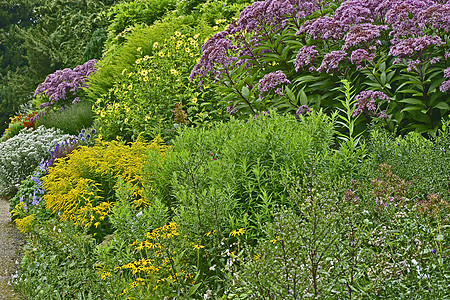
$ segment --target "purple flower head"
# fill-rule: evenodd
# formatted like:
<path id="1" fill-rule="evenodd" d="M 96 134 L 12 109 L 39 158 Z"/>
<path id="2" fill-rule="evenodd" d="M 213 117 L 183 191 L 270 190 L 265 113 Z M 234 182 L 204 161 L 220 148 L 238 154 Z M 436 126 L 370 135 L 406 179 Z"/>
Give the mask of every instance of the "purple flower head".
<path id="1" fill-rule="evenodd" d="M 448 69 L 447 67 L 444 71 L 444 78 L 450 78 L 450 66 Z"/>
<path id="2" fill-rule="evenodd" d="M 318 69 L 319 73 L 324 71 L 327 73 L 331 73 L 331 72 L 339 67 L 339 63 L 343 60 L 344 60 L 347 55 L 348 54 L 344 51 L 333 51 L 331 52 L 326 54 L 319 68 Z"/>
<path id="3" fill-rule="evenodd" d="M 310 111 L 309 107 L 307 106 L 309 105 L 304 105 L 300 106 L 296 112 L 296 118 L 299 119 L 301 115 L 305 115 L 309 113 Z"/>
<path id="4" fill-rule="evenodd" d="M 436 250 L 434 249 L 432 249 L 432 253 L 435 254 L 436 252 Z"/>
<path id="5" fill-rule="evenodd" d="M 299 35 L 304 33 L 310 35 L 314 39 L 324 39 L 322 40 L 334 39 L 336 40 L 342 38 L 344 31 L 340 22 L 331 17 L 326 16 L 315 19 L 317 20 L 309 20 L 304 23 L 297 32 L 296 35 Z"/>
<path id="6" fill-rule="evenodd" d="M 440 89 L 441 92 L 448 92 L 446 91 L 450 90 L 450 80 L 446 80 L 441 84 Z M 444 78 L 450 78 L 450 67 L 444 70 Z"/>
<path id="7" fill-rule="evenodd" d="M 353 51 L 350 57 L 350 59 L 351 63 L 357 65 L 359 69 L 360 68 L 362 67 L 362 63 L 365 61 L 373 61 L 374 54 L 370 54 L 364 49 L 358 49 L 354 51 Z"/>
<path id="8" fill-rule="evenodd" d="M 393 44 L 390 48 L 389 55 L 395 56 L 399 58 L 408 58 L 412 57 L 416 54 L 429 47 L 434 46 L 440 45 L 443 43 L 440 37 L 436 36 L 421 36 L 421 37 L 405 39 L 392 39 Z"/>
<path id="9" fill-rule="evenodd" d="M 441 92 L 446 92 L 450 90 L 450 80 L 446 80 L 448 81 L 444 81 L 441 85 L 440 88 L 439 88 Z"/>
<path id="10" fill-rule="evenodd" d="M 389 26 L 383 25 L 376 25 L 368 23 L 362 23 L 364 24 L 359 24 L 352 26 L 344 38 L 345 43 L 342 47 L 342 50 L 347 50 L 354 46 L 361 45 L 369 46 L 373 43 L 374 39 L 380 36 L 382 30 L 387 30 Z"/>
<path id="11" fill-rule="evenodd" d="M 370 24 L 373 20 L 374 16 L 370 5 L 372 1 L 362 0 L 346 0 L 337 8 L 335 13 L 334 18 L 342 24 L 347 30 L 351 26 L 355 24 L 365 23 L 369 22 Z"/>
<path id="12" fill-rule="evenodd" d="M 303 46 L 299 51 L 297 54 L 296 58 L 294 61 L 295 70 L 298 72 L 301 69 L 314 63 L 318 55 L 318 51 L 316 50 L 316 46 Z"/>
<path id="13" fill-rule="evenodd" d="M 417 17 L 420 28 L 425 28 L 423 27 L 429 26 L 434 29 L 439 31 L 441 28 L 444 32 L 449 33 L 450 31 L 450 3 L 448 2 L 445 4 L 436 4 L 429 6 L 418 13 L 418 17 Z"/>
<path id="14" fill-rule="evenodd" d="M 95 59 L 89 61 L 82 65 L 78 66 L 72 70 L 67 68 L 63 70 L 57 70 L 55 73 L 48 75 L 44 82 L 38 85 L 34 95 L 35 96 L 43 94 L 49 97 L 49 102 L 41 104 L 39 108 L 51 107 L 58 102 L 66 99 L 69 95 L 74 96 L 79 88 L 85 87 L 85 83 L 87 76 L 96 71 L 95 67 L 96 61 Z M 76 97 L 75 96 L 74 103 L 78 103 L 80 98 Z"/>
<path id="15" fill-rule="evenodd" d="M 352 114 L 353 119 L 354 118 L 356 117 L 360 114 L 364 112 L 365 113 L 373 115 L 377 108 L 376 100 L 385 100 L 389 101 L 389 97 L 383 93 L 378 91 L 363 91 L 354 98 L 358 101 L 355 105 L 355 109 Z"/>
<path id="16" fill-rule="evenodd" d="M 285 74 L 280 70 L 278 70 L 278 71 L 267 74 L 259 81 L 258 86 L 259 91 L 263 93 L 267 92 L 271 89 L 272 89 L 276 92 L 275 93 L 281 96 L 282 95 L 281 90 L 278 86 L 285 83 L 291 83 L 287 78 Z"/>

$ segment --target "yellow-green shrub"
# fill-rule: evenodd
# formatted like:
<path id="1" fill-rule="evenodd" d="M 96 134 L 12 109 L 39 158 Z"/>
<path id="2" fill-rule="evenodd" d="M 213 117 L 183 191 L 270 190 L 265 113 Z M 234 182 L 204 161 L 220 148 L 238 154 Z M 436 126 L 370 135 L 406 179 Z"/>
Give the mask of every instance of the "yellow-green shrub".
<path id="1" fill-rule="evenodd" d="M 135 140 L 137 136 L 142 135 L 146 138 L 152 138 L 158 134 L 162 134 L 166 137 L 170 137 L 174 128 L 174 123 L 186 124 L 191 123 L 200 125 L 212 120 L 220 118 L 224 115 L 225 107 L 220 107 L 214 94 L 207 84 L 201 92 L 196 83 L 189 82 L 189 75 L 193 66 L 197 63 L 200 56 L 200 46 L 203 41 L 201 34 L 187 28 L 175 32 L 172 36 L 160 42 L 154 42 L 152 46 L 152 55 L 146 55 L 141 45 L 135 49 L 141 54 L 132 67 L 123 69 L 117 81 L 107 95 L 97 99 L 94 105 L 94 110 L 97 115 L 97 123 L 100 134 L 106 139 L 114 139 L 117 135 L 128 141 Z M 177 104 L 181 107 L 176 112 Z M 218 24 L 224 23 L 219 20 Z"/>
<path id="2" fill-rule="evenodd" d="M 60 221 L 73 220 L 79 226 L 90 227 L 95 234 L 101 232 L 105 234 L 109 233 L 108 216 L 116 200 L 116 195 L 115 191 L 118 181 L 129 183 L 133 188 L 134 192 L 130 200 L 135 208 L 144 208 L 150 204 L 149 199 L 143 195 L 149 195 L 148 191 L 144 194 L 144 180 L 141 175 L 144 159 L 150 150 L 165 153 L 166 147 L 162 142 L 161 138 L 157 137 L 149 145 L 140 139 L 129 145 L 116 141 L 109 142 L 99 141 L 93 147 L 81 146 L 66 157 L 57 160 L 54 165 L 42 179 L 46 192 L 44 197 L 46 208 L 59 215 Z M 165 156 L 160 155 L 161 159 Z"/>

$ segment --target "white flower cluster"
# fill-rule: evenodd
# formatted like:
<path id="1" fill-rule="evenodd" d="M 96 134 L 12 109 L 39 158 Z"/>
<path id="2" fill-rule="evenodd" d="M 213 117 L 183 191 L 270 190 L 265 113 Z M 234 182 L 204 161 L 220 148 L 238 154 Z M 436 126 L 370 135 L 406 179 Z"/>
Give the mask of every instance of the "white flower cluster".
<path id="1" fill-rule="evenodd" d="M 0 194 L 7 194 L 17 188 L 21 181 L 31 174 L 35 168 L 39 165 L 41 159 L 49 155 L 49 148 L 58 142 L 70 139 L 71 135 L 63 134 L 60 130 L 52 128 L 48 129 L 43 126 L 41 126 L 35 130 L 29 129 L 23 129 L 15 136 L 3 142 L 0 142 Z"/>

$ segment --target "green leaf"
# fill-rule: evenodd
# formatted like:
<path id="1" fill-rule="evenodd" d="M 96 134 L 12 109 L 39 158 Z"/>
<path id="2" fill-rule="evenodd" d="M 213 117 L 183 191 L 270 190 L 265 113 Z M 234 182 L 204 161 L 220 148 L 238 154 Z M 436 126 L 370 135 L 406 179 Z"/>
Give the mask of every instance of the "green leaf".
<path id="1" fill-rule="evenodd" d="M 241 90 L 242 95 L 246 98 L 248 99 L 250 94 L 250 92 L 247 86 L 243 86 Z"/>
<path id="2" fill-rule="evenodd" d="M 441 102 L 437 103 L 434 107 L 435 108 L 446 110 L 448 110 L 450 108 L 448 104 L 445 102 Z"/>
<path id="3" fill-rule="evenodd" d="M 188 291 L 189 296 L 192 296 L 197 290 L 202 283 L 203 282 L 200 282 L 194 285 L 189 288 L 189 293 Z"/>
<path id="4" fill-rule="evenodd" d="M 405 103 L 416 105 L 420 105 L 424 107 L 426 107 L 425 103 L 421 100 L 413 98 L 406 98 L 401 100 L 398 102 Z"/>
<path id="5" fill-rule="evenodd" d="M 413 106 L 407 106 L 409 107 L 405 107 L 401 112 L 412 111 L 419 111 L 423 109 L 423 107 Z"/>

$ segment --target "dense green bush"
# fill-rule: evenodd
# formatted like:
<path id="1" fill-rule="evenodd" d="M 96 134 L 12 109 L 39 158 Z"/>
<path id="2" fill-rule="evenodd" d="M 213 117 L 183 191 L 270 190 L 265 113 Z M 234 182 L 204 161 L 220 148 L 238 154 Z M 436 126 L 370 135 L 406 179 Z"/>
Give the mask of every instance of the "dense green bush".
<path id="1" fill-rule="evenodd" d="M 176 4 L 176 0 L 148 0 L 144 1 L 140 0 L 128 2 L 123 2 L 115 5 L 110 8 L 107 14 L 109 20 L 108 33 L 108 38 L 106 42 L 107 47 L 111 47 L 113 45 L 119 45 L 125 41 L 124 31 L 130 28 L 146 25 L 148 26 L 152 24 L 163 17 L 165 13 L 174 9 Z"/>
<path id="2" fill-rule="evenodd" d="M 69 105 L 66 109 L 58 111 L 50 111 L 40 117 L 36 122 L 36 126 L 44 126 L 47 128 L 57 128 L 66 133 L 73 135 L 77 135 L 80 130 L 91 126 L 93 122 L 94 118 L 94 114 L 92 110 L 92 104 L 88 101 L 83 101 L 79 103 L 74 105 Z"/>
<path id="3" fill-rule="evenodd" d="M 367 160 L 372 164 L 372 169 L 379 164 L 386 163 L 392 166 L 393 172 L 403 178 L 413 181 L 415 187 L 418 193 L 418 197 L 425 199 L 427 195 L 435 193 L 440 195 L 447 199 L 450 194 L 450 180 L 449 176 L 450 172 L 450 135 L 449 128 L 445 125 L 445 130 L 441 131 L 435 138 L 428 139 L 416 133 L 410 133 L 405 136 L 395 137 L 391 134 L 385 131 L 373 131 L 368 146 L 368 153 L 370 153 L 371 160 Z"/>

